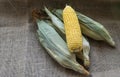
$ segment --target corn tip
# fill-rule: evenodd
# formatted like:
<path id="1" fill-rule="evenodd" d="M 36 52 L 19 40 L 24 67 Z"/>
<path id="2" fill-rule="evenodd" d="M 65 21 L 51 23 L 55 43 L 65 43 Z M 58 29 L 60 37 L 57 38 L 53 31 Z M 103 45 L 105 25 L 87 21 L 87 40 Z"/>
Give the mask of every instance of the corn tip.
<path id="1" fill-rule="evenodd" d="M 63 11 L 64 13 L 64 11 L 68 11 L 69 13 L 69 9 L 72 9 L 73 10 L 71 6 L 67 5 L 66 6 Z"/>
<path id="2" fill-rule="evenodd" d="M 108 43 L 113 47 L 115 47 L 115 42 L 112 40 L 111 39 Z"/>
<path id="3" fill-rule="evenodd" d="M 91 74 L 86 70 L 84 70 L 84 75 L 90 76 L 89 75 Z"/>
<path id="4" fill-rule="evenodd" d="M 115 42 L 113 40 L 112 42 L 112 46 L 114 47 L 115 46 Z"/>
<path id="5" fill-rule="evenodd" d="M 45 8 L 43 9 L 48 10 L 46 6 L 43 7 Z"/>

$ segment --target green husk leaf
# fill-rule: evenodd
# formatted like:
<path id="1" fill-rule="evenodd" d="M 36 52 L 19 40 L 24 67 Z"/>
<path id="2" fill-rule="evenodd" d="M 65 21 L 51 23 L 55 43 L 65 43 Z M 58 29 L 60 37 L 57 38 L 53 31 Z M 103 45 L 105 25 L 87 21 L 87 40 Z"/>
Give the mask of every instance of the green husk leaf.
<path id="1" fill-rule="evenodd" d="M 51 19 L 51 20 L 55 26 L 59 28 L 62 33 L 65 33 L 64 30 L 63 24 L 64 25 L 61 20 L 54 15 L 45 7 L 44 9 L 46 13 L 47 15 L 48 13 L 48 15 Z"/>

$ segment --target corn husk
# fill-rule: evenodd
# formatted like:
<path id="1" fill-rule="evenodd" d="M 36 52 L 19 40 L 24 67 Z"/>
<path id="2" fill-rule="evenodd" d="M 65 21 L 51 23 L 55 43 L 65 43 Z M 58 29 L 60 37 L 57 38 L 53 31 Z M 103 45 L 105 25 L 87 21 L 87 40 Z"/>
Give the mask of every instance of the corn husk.
<path id="1" fill-rule="evenodd" d="M 47 13 L 50 18 L 52 22 L 56 27 L 60 28 L 60 30 L 63 34 L 64 32 L 64 30 L 63 25 L 64 25 L 60 19 L 54 15 L 45 7 L 44 8 L 44 9 L 46 13 L 46 15 Z"/>
<path id="2" fill-rule="evenodd" d="M 76 12 L 81 25 L 82 33 L 96 40 L 101 40 L 105 41 L 111 45 L 111 46 L 115 46 L 115 43 L 112 38 L 108 32 L 105 28 L 104 26 L 90 18 L 78 12 Z M 56 9 L 58 10 L 53 10 L 52 12 L 61 19 L 62 19 L 62 10 L 60 9 Z"/>
<path id="3" fill-rule="evenodd" d="M 84 67 L 79 64 L 68 50 L 66 43 L 64 41 L 54 29 L 55 28 L 52 28 L 49 24 L 42 20 L 40 21 L 41 20 L 37 20 L 38 29 L 37 31 L 41 45 L 44 47 L 51 57 L 55 60 L 62 66 L 66 68 L 68 68 L 78 72 L 82 74 L 89 75 L 89 72 L 88 71 L 84 69 Z"/>
<path id="4" fill-rule="evenodd" d="M 85 67 L 89 67 L 90 63 L 89 55 L 90 49 L 90 45 L 87 39 L 83 36 L 83 51 L 81 52 L 76 53 L 77 57 L 83 60 L 85 62 L 83 62 Z"/>

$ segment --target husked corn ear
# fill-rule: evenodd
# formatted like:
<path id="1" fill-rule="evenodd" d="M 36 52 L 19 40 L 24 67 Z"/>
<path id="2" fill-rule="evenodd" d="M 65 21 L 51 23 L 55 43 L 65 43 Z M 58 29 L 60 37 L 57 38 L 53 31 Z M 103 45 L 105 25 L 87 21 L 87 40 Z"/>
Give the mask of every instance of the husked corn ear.
<path id="1" fill-rule="evenodd" d="M 63 11 L 63 18 L 65 30 L 66 35 L 66 39 L 68 47 L 71 52 L 80 52 L 82 49 L 82 36 L 79 22 L 76 14 L 73 8 L 67 5 L 66 6 Z"/>

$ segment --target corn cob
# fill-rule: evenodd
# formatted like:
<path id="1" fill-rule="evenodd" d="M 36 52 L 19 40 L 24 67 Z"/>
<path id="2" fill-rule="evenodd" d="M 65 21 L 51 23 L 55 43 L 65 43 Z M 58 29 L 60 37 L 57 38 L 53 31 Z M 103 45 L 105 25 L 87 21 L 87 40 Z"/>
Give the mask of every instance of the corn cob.
<path id="1" fill-rule="evenodd" d="M 89 43 L 84 36 L 82 36 L 83 40 L 83 51 L 79 53 L 80 52 L 76 53 L 78 58 L 82 59 L 84 62 L 84 66 L 88 67 L 90 63 L 89 60 L 89 55 L 90 47 Z M 55 28 L 58 28 L 55 30 L 59 33 L 60 30 L 61 32 L 61 28 L 57 27 L 59 26 L 56 26 L 61 24 L 57 23 L 56 23 L 57 25 L 52 25 L 53 24 L 49 21 L 46 21 L 48 24 Z M 65 35 L 65 30 L 63 30 L 65 28 L 63 27 L 65 26 L 61 25 L 62 29 L 63 31 L 63 35 L 64 33 Z M 62 37 L 65 41 L 64 36 L 62 36 Z M 53 15 L 55 14 L 51 14 Z M 54 17 L 56 16 L 52 16 Z M 53 21 L 55 22 L 57 21 Z M 51 13 L 51 12 L 50 11 L 50 13 Z M 52 19 L 52 18 L 51 17 L 51 19 Z M 59 18 L 58 17 L 58 19 L 59 19 Z"/>
<path id="2" fill-rule="evenodd" d="M 82 74 L 89 75 L 89 72 L 88 71 L 84 69 L 84 67 L 80 65 L 76 60 L 75 62 L 74 56 L 73 58 L 70 52 L 69 53 L 66 43 L 64 41 L 59 35 L 49 24 L 44 21 L 37 20 L 38 29 L 37 31 L 39 38 L 40 42 L 42 45 L 53 59 L 54 59 L 61 65 L 66 68 L 72 69 Z"/>
<path id="3" fill-rule="evenodd" d="M 82 49 L 82 36 L 80 28 L 80 25 L 77 17 L 75 12 L 73 8 L 69 6 L 66 6 L 63 11 L 63 18 L 65 30 L 66 35 L 66 39 L 68 47 L 71 52 L 80 52 Z"/>
<path id="4" fill-rule="evenodd" d="M 115 43 L 112 38 L 108 32 L 105 28 L 104 26 L 90 18 L 78 12 L 76 12 L 80 23 L 81 25 L 81 27 L 82 33 L 96 40 L 101 40 L 105 41 L 111 45 L 111 46 L 115 46 Z M 61 19 L 63 19 L 62 16 L 62 10 L 60 9 L 56 10 L 53 10 L 52 12 Z"/>

